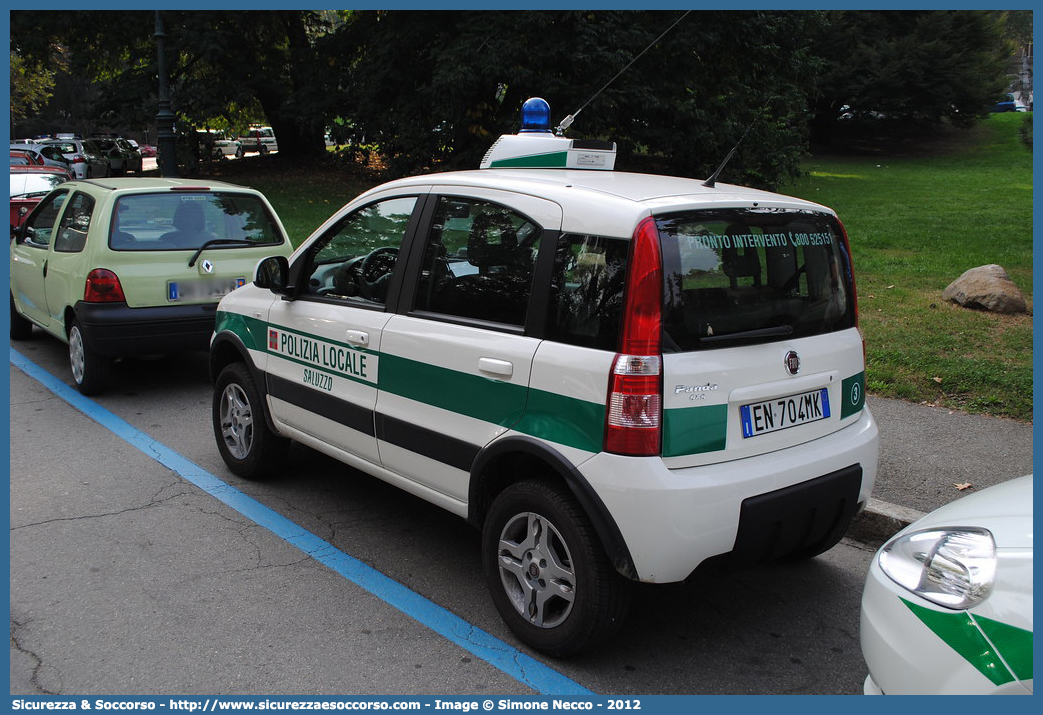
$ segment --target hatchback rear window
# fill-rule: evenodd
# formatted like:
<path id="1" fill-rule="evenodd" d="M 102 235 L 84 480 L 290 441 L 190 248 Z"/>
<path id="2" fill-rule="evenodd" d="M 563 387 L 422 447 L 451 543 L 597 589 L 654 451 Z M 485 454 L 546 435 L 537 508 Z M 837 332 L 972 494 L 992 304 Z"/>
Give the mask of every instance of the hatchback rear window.
<path id="1" fill-rule="evenodd" d="M 205 243 L 216 241 L 227 241 L 227 247 L 278 244 L 282 242 L 282 236 L 262 201 L 254 195 L 218 192 L 161 193 L 122 196 L 117 202 L 113 215 L 110 236 L 110 245 L 114 250 L 137 251 L 170 250 L 196 250 Z"/>
<path id="2" fill-rule="evenodd" d="M 842 229 L 835 217 L 814 211 L 754 208 L 684 212 L 656 217 L 662 244 L 665 284 L 663 326 L 663 351 L 687 351 L 823 334 L 855 326 L 855 301 L 851 266 Z"/>

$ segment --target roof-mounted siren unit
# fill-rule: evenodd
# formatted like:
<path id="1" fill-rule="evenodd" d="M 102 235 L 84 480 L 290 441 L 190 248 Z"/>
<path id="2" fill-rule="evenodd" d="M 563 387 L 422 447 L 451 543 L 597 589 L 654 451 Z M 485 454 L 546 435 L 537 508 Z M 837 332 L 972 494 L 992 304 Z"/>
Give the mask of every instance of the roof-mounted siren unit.
<path id="1" fill-rule="evenodd" d="M 616 142 L 593 140 L 577 140 L 557 135 L 551 130 L 550 107 L 546 101 L 538 97 L 527 100 L 522 107 L 522 125 L 518 134 L 500 136 L 483 158 L 479 168 L 551 168 L 613 170 L 616 152 Z"/>

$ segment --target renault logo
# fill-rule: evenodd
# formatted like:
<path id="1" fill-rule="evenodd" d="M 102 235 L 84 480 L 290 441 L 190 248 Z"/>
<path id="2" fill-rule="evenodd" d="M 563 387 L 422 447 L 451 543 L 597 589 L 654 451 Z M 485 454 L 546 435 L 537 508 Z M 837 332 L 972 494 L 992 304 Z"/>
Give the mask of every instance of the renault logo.
<path id="1" fill-rule="evenodd" d="M 791 375 L 796 375 L 800 369 L 800 360 L 799 356 L 796 352 L 791 350 L 786 355 L 784 359 L 784 366 Z"/>
<path id="2" fill-rule="evenodd" d="M 214 264 L 210 260 L 206 259 L 200 263 L 200 269 L 202 273 L 207 274 L 214 274 Z"/>

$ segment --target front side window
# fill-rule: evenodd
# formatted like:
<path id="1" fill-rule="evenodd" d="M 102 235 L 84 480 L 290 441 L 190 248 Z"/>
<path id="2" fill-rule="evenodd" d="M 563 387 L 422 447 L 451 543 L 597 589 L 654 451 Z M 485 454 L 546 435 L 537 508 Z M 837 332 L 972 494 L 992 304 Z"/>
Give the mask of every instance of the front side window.
<path id="1" fill-rule="evenodd" d="M 209 241 L 215 248 L 240 246 L 277 245 L 283 241 L 282 235 L 261 199 L 254 195 L 219 192 L 193 192 L 125 195 L 116 202 L 110 227 L 110 248 L 123 251 L 196 250 Z"/>
<path id="2" fill-rule="evenodd" d="M 63 191 L 52 195 L 45 199 L 30 216 L 26 223 L 24 236 L 26 245 L 38 247 L 45 247 L 50 246 L 55 225 L 62 208 L 69 194 Z"/>
<path id="3" fill-rule="evenodd" d="M 415 305 L 417 310 L 517 326 L 525 324 L 542 228 L 527 218 L 509 208 L 479 199 L 443 196 L 439 198 L 432 227 L 427 239 Z"/>
<path id="4" fill-rule="evenodd" d="M 348 214 L 310 247 L 305 256 L 303 294 L 353 299 L 381 305 L 386 301 L 391 278 L 399 258 L 399 253 L 418 198 L 411 196 L 390 199 L 372 204 Z"/>
<path id="5" fill-rule="evenodd" d="M 657 217 L 664 263 L 664 351 L 685 351 L 822 334 L 855 326 L 853 281 L 847 248 L 839 222 L 830 215 L 811 211 L 764 208 L 693 211 Z"/>

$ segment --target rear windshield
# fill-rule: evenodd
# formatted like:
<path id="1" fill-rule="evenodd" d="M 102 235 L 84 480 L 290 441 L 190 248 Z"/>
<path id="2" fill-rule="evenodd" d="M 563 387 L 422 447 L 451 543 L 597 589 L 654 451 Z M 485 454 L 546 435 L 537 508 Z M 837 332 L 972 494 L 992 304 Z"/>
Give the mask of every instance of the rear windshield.
<path id="1" fill-rule="evenodd" d="M 42 196 L 66 181 L 67 177 L 61 174 L 53 173 L 11 172 L 11 198 L 33 196 Z"/>
<path id="2" fill-rule="evenodd" d="M 140 194 L 121 197 L 116 204 L 111 225 L 110 247 L 115 250 L 138 251 L 163 250 L 194 250 L 209 242 L 222 241 L 229 247 L 276 244 L 282 243 L 282 236 L 263 202 L 258 197 L 247 194 L 216 192 L 203 192 L 179 193 L 170 192 L 159 194 Z"/>
<path id="3" fill-rule="evenodd" d="M 688 351 L 823 334 L 855 326 L 854 295 L 850 261 L 840 225 L 834 217 L 820 212 L 757 208 L 684 212 L 656 217 L 662 244 L 665 284 L 663 326 L 663 352 Z"/>

